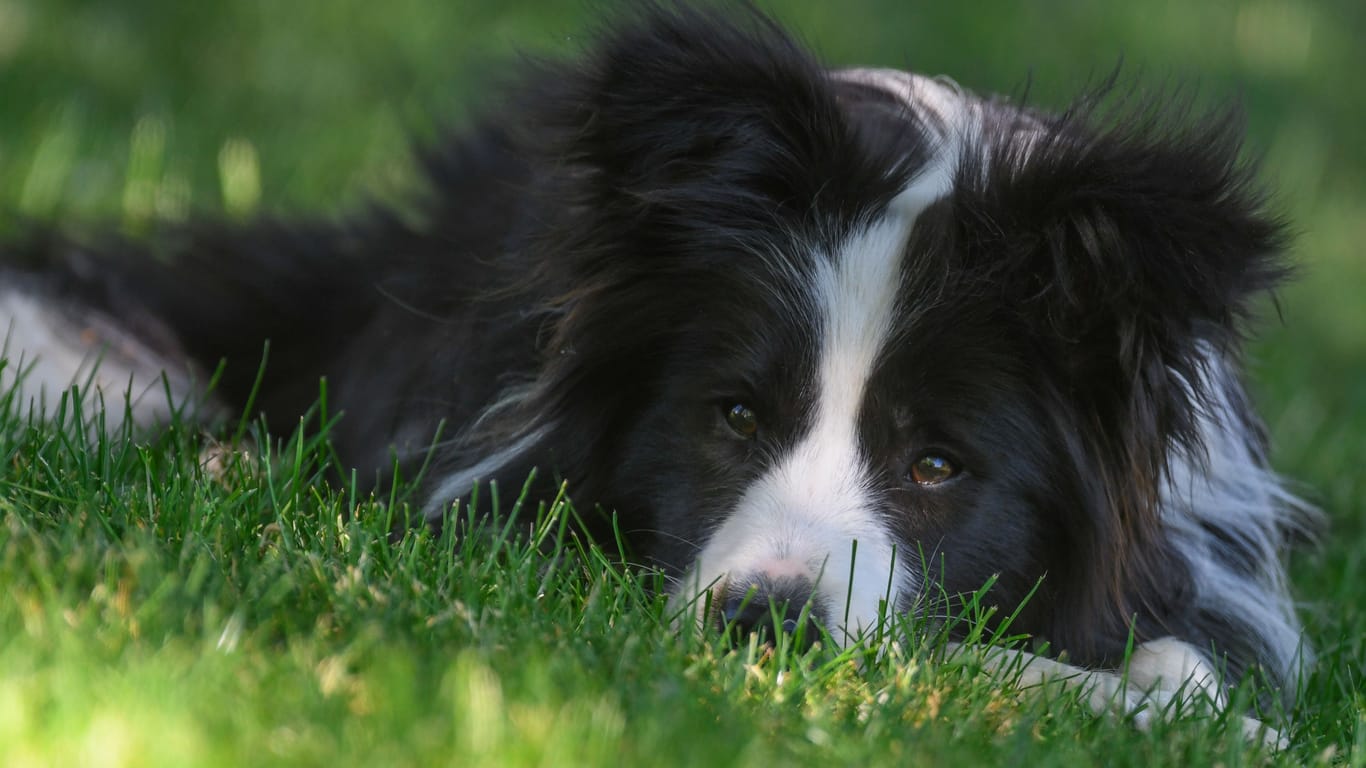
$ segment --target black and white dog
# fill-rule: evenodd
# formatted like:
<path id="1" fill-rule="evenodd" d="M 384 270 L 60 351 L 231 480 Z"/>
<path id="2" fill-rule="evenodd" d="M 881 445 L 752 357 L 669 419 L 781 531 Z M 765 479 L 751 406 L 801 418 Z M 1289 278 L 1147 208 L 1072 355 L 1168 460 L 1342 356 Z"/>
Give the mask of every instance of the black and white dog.
<path id="1" fill-rule="evenodd" d="M 587 508 L 615 513 L 635 552 L 668 573 L 679 604 L 698 598 L 700 619 L 757 628 L 783 603 L 790 626 L 803 608 L 840 643 L 873 630 L 887 613 L 939 615 L 948 596 L 974 592 L 996 577 L 985 598 L 1008 614 L 1034 590 L 1013 624 L 1086 669 L 1115 669 L 1136 640 L 1128 679 L 1141 686 L 1196 683 L 1212 695 L 1252 674 L 1290 692 L 1305 655 L 1280 556 L 1311 516 L 1268 468 L 1260 431 L 1239 379 L 1239 345 L 1248 308 L 1283 277 L 1283 232 L 1240 161 L 1237 120 L 1092 98 L 1058 115 L 967 93 L 949 81 L 885 69 L 826 70 L 768 19 L 746 10 L 727 22 L 696 10 L 652 9 L 611 27 L 581 61 L 533 72 L 498 114 L 424 159 L 431 193 L 403 215 L 377 209 L 341 222 L 191 223 L 144 244 L 39 233 L 3 249 L 0 323 L 9 326 L 7 383 L 37 398 L 81 379 L 100 339 L 98 382 L 108 398 L 132 389 L 134 418 L 151 422 L 164 415 L 163 368 L 178 398 L 192 398 L 193 380 L 226 361 L 214 398 L 221 407 L 245 407 L 267 339 L 270 352 L 255 405 L 275 425 L 291 425 L 313 403 L 326 376 L 331 407 L 346 412 L 331 436 L 344 465 L 411 472 L 435 451 L 422 486 L 427 520 L 437 521 L 479 481 L 519 487 L 533 466 Z M 1105 694 L 1123 693 L 1115 676 L 1091 678 Z M 1040 658 L 1038 680 L 1069 668 Z"/>

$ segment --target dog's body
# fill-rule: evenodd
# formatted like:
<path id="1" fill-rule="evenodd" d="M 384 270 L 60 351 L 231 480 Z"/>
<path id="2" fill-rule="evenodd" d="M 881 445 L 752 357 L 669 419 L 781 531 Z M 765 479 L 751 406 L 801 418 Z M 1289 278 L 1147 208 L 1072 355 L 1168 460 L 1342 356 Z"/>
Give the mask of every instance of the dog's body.
<path id="1" fill-rule="evenodd" d="M 71 343 L 83 328 L 119 343 L 105 349 L 105 396 L 148 386 L 164 401 L 153 371 L 169 368 L 180 397 L 225 359 L 216 401 L 240 410 L 254 389 L 264 341 L 270 350 L 255 405 L 276 428 L 293 426 L 327 377 L 329 409 L 345 413 L 330 435 L 345 466 L 411 472 L 434 450 L 423 484 L 426 518 L 435 522 L 478 481 L 520 485 L 534 466 L 551 484 L 565 478 L 575 500 L 614 512 L 636 552 L 671 575 L 675 597 L 713 606 L 706 617 L 758 627 L 752 604 L 805 605 L 839 643 L 875 628 L 887 612 L 939 615 L 995 577 L 986 599 L 1010 612 L 1038 587 L 1010 628 L 1039 636 L 1081 666 L 1115 667 L 1132 638 L 1158 658 L 1133 674 L 1148 683 L 1235 683 L 1255 669 L 1273 687 L 1292 689 L 1303 653 L 1280 554 L 1308 514 L 1267 468 L 1262 439 L 1238 378 L 1239 325 L 1249 303 L 1280 279 L 1281 234 L 1237 162 L 1238 136 L 1227 120 L 1193 121 L 1152 108 L 1105 116 L 1086 106 L 1058 116 L 970 95 L 947 83 L 891 70 L 826 71 L 767 21 L 749 15 L 731 24 L 686 11 L 651 12 L 616 29 L 578 66 L 534 77 L 503 116 L 427 159 L 432 192 L 417 217 L 372 212 L 341 224 L 188 225 L 148 246 L 102 240 L 91 246 L 47 234 L 3 251 L 0 321 L 11 325 L 10 358 L 47 357 L 22 382 L 29 396 L 71 383 Z"/>

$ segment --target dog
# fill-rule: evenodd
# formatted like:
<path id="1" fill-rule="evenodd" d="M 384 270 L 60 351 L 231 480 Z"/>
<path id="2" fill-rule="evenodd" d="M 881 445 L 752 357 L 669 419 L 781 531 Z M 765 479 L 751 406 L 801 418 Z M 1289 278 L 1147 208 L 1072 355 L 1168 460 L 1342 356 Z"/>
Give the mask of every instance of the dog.
<path id="1" fill-rule="evenodd" d="M 1136 709 L 1190 685 L 1221 706 L 1226 689 L 1252 676 L 1289 700 L 1307 657 L 1281 557 L 1314 522 L 1314 513 L 1269 469 L 1264 438 L 1240 380 L 1240 347 L 1254 305 L 1287 275 L 1285 229 L 1239 156 L 1240 125 L 1232 112 L 1200 116 L 1160 100 L 1090 93 L 1061 113 L 969 93 L 951 81 L 886 69 L 829 70 L 761 12 L 650 7 L 610 26 L 579 61 L 536 66 L 473 128 L 422 155 L 428 192 L 407 211 L 369 208 L 339 221 L 189 222 L 140 242 L 39 227 L 3 248 L 0 323 L 8 327 L 6 382 L 33 403 L 85 379 L 144 425 L 195 402 L 203 414 L 252 408 L 275 426 L 296 424 L 326 384 L 330 409 L 345 413 L 329 433 L 341 464 L 386 481 L 417 476 L 423 520 L 438 526 L 479 482 L 520 486 L 536 467 L 544 496 L 564 482 L 581 509 L 610 514 L 636 556 L 664 573 L 684 621 L 773 633 L 819 629 L 834 644 L 854 643 L 896 616 L 947 617 L 973 593 L 1067 662 L 1008 650 L 1000 665 L 1025 661 L 1028 681 L 1082 680 L 1101 709 L 1117 697 Z"/>

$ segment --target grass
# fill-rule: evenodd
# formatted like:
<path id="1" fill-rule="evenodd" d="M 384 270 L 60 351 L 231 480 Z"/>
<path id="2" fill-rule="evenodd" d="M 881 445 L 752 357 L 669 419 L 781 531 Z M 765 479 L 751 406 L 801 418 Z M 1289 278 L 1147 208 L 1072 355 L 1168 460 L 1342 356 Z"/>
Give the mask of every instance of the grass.
<path id="1" fill-rule="evenodd" d="M 1358 467 L 1366 451 L 1366 265 L 1355 253 L 1366 234 L 1366 94 L 1354 78 L 1366 62 L 1355 36 L 1366 9 L 1333 2 L 1151 3 L 1121 7 L 998 3 L 972 13 L 877 0 L 853 4 L 783 3 L 781 10 L 832 60 L 950 72 L 968 88 L 1011 91 L 1032 71 L 1032 101 L 1052 105 L 1126 55 L 1126 69 L 1152 79 L 1195 73 L 1205 95 L 1242 94 L 1253 144 L 1300 234 L 1296 250 L 1304 275 L 1281 296 L 1281 316 L 1252 351 L 1253 380 L 1277 450 L 1275 462 L 1329 513 L 1331 533 L 1291 562 L 1309 638 L 1322 657 L 1289 721 L 1290 750 L 1278 756 L 1246 743 L 1218 719 L 1193 718 L 1140 732 L 1119 718 L 1094 718 L 1068 694 L 1018 693 L 980 673 L 972 653 L 944 659 L 932 635 L 880 656 L 817 650 L 809 658 L 772 657 L 673 630 L 648 574 L 628 572 L 562 532 L 566 508 L 547 504 L 532 523 L 455 543 L 420 534 L 390 544 L 388 501 L 319 483 L 328 452 L 317 434 L 257 439 L 258 451 L 224 450 L 217 464 L 203 461 L 213 438 L 181 425 L 159 435 L 99 434 L 67 410 L 38 421 L 13 402 L 0 403 L 0 732 L 0 762 L 7 765 L 366 764 L 835 764 L 1236 765 L 1265 762 L 1366 766 L 1366 483 Z M 394 199 L 412 179 L 404 144 L 433 134 L 488 97 L 485 76 L 515 48 L 571 50 L 588 21 L 583 3 L 243 2 L 0 0 L 0 231 L 20 217 L 113 222 L 132 232 L 200 210 L 242 217 L 263 209 L 336 209 L 370 194 Z"/>
<path id="2" fill-rule="evenodd" d="M 297 435 L 265 455 L 225 452 L 211 470 L 199 434 L 176 426 L 150 443 L 126 433 L 86 440 L 87 427 L 59 414 L 57 427 L 11 416 L 0 427 L 5 465 L 0 567 L 12 599 L 0 606 L 7 641 L 0 649 L 0 751 L 6 764 L 333 764 L 574 765 L 636 760 L 659 764 L 853 763 L 1011 761 L 1025 749 L 1044 762 L 1087 762 L 1097 743 L 1124 744 L 1132 763 L 1245 760 L 1262 752 L 1222 726 L 1138 732 L 1120 719 L 1096 719 L 1068 694 L 1019 696 L 990 681 L 970 654 L 943 661 L 934 636 L 883 656 L 817 650 L 799 659 L 786 647 L 770 659 L 754 644 L 733 652 L 715 637 L 675 632 L 651 576 L 629 573 L 566 534 L 564 505 L 549 505 L 522 526 L 490 525 L 460 542 L 419 532 L 391 545 L 387 506 L 318 482 L 327 451 L 321 440 Z"/>

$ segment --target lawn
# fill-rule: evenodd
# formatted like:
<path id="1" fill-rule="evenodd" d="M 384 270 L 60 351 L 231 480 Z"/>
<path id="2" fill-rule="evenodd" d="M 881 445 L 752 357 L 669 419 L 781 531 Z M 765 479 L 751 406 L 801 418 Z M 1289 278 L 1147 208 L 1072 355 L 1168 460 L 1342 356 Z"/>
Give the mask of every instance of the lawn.
<path id="1" fill-rule="evenodd" d="M 1366 764 L 1366 396 L 1366 155 L 1365 6 L 1340 0 L 1097 4 L 1066 2 L 947 4 L 816 0 L 769 4 L 832 63 L 897 66 L 950 74 L 967 89 L 1016 93 L 1053 107 L 1123 63 L 1124 76 L 1160 84 L 1187 81 L 1209 102 L 1240 98 L 1248 110 L 1249 152 L 1261 158 L 1279 206 L 1295 224 L 1299 279 L 1269 307 L 1249 360 L 1253 386 L 1275 446 L 1275 464 L 1328 514 L 1326 535 L 1291 558 L 1309 641 L 1321 655 L 1296 709 L 1284 715 L 1291 747 L 1280 755 L 1243 741 L 1224 718 L 1192 717 L 1142 732 L 1120 718 L 1095 718 L 1068 694 L 1017 692 L 979 672 L 972 653 L 945 660 L 932 634 L 880 655 L 818 650 L 806 657 L 728 649 L 715 638 L 673 630 L 649 575 L 617 566 L 568 532 L 569 510 L 551 500 L 526 499 L 521 522 L 457 543 L 421 533 L 392 545 L 385 536 L 396 500 L 322 483 L 329 451 L 315 432 L 266 438 L 248 422 L 208 436 L 182 424 L 152 439 L 80 423 L 70 402 L 39 422 L 0 395 L 0 765 L 535 765 L 922 764 L 1121 765 Z M 268 211 L 338 212 L 369 199 L 398 200 L 413 187 L 409 142 L 430 140 L 497 100 L 498 77 L 522 53 L 573 53 L 602 9 L 581 1 L 477 2 L 315 0 L 191 3 L 178 0 L 0 0 L 0 233 L 27 219 L 109 224 L 136 235 L 158 222 L 202 214 L 242 217 Z M 519 489 L 502 488 L 500 506 L 511 511 Z"/>

